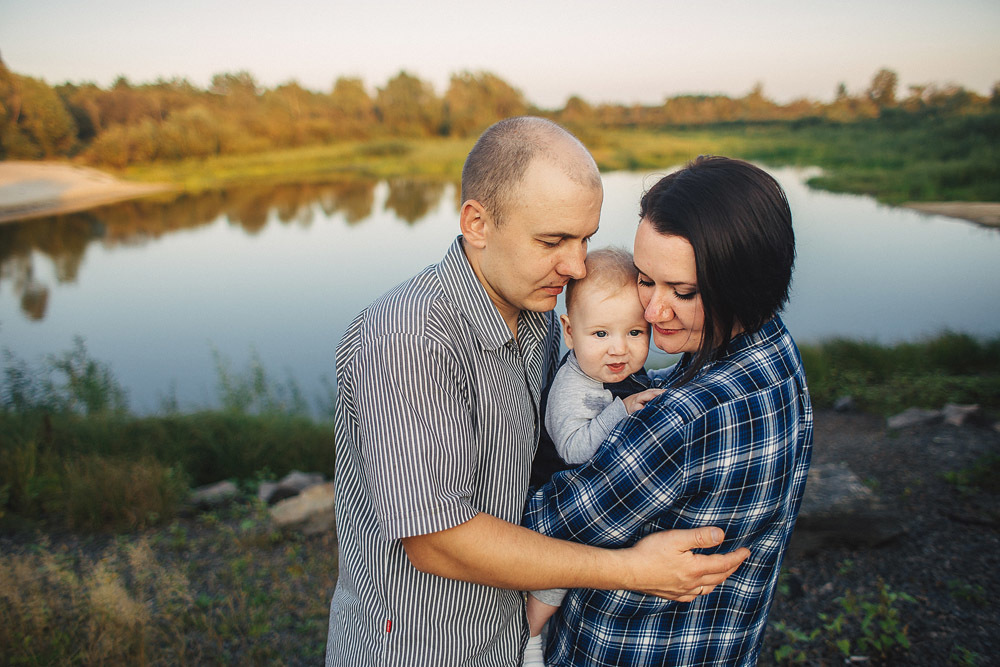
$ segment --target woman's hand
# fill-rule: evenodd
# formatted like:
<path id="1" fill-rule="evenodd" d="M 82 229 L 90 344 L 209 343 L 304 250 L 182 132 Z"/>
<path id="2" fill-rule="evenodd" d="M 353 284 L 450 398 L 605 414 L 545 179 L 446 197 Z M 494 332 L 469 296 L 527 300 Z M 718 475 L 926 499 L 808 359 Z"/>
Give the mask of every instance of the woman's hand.
<path id="1" fill-rule="evenodd" d="M 626 397 L 622 400 L 626 409 L 629 414 L 641 409 L 650 401 L 664 391 L 663 389 L 648 389 L 643 391 Z"/>

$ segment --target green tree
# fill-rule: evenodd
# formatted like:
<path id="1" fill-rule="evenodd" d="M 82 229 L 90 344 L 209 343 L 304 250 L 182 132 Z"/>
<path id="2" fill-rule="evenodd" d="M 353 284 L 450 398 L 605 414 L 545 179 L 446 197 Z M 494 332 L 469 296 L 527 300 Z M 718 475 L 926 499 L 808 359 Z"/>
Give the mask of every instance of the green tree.
<path id="1" fill-rule="evenodd" d="M 30 140 L 36 154 L 32 157 L 51 157 L 67 155 L 75 143 L 77 129 L 72 117 L 63 104 L 59 96 L 48 84 L 41 80 L 23 76 L 15 75 L 15 85 L 20 91 L 20 112 L 17 118 L 17 124 L 21 133 Z"/>

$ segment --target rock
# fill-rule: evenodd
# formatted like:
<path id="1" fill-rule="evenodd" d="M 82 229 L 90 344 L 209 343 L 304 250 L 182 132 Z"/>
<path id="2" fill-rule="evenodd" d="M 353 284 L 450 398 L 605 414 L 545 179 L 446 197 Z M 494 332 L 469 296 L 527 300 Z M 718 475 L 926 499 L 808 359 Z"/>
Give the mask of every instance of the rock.
<path id="1" fill-rule="evenodd" d="M 854 411 L 855 407 L 855 402 L 852 396 L 846 395 L 837 399 L 833 405 L 834 411 L 841 413 Z"/>
<path id="2" fill-rule="evenodd" d="M 942 413 L 945 423 L 956 426 L 961 426 L 978 416 L 980 409 L 978 405 L 961 405 L 948 403 L 943 407 Z"/>
<path id="3" fill-rule="evenodd" d="M 270 509 L 270 515 L 275 526 L 280 529 L 299 531 L 306 535 L 313 535 L 332 530 L 334 523 L 334 483 L 327 482 L 308 487 L 297 496 L 281 500 Z"/>
<path id="4" fill-rule="evenodd" d="M 278 483 L 271 481 L 264 481 L 259 484 L 257 494 L 257 498 L 262 502 L 269 505 L 276 501 L 274 495 L 279 486 Z"/>
<path id="5" fill-rule="evenodd" d="M 193 505 L 200 509 L 213 509 L 225 506 L 234 500 L 239 494 L 239 489 L 233 482 L 227 481 L 223 481 L 217 483 L 196 488 L 191 493 L 189 500 Z"/>
<path id="6" fill-rule="evenodd" d="M 258 497 L 268 505 L 272 505 L 284 499 L 296 496 L 309 487 L 324 483 L 326 479 L 322 473 L 306 473 L 299 471 L 293 471 L 277 482 L 262 482 L 258 490 Z"/>
<path id="7" fill-rule="evenodd" d="M 813 552 L 828 546 L 871 547 L 885 543 L 906 532 L 900 518 L 885 507 L 875 493 L 861 482 L 855 474 L 842 463 L 817 464 L 811 468 L 790 548 L 798 552 Z"/>
<path id="8" fill-rule="evenodd" d="M 293 470 L 278 482 L 278 486 L 283 489 L 292 490 L 299 493 L 312 486 L 326 482 L 324 475 L 320 473 L 306 473 L 295 470 Z"/>
<path id="9" fill-rule="evenodd" d="M 893 429 L 900 429 L 913 426 L 917 426 L 929 424 L 939 421 L 942 417 L 942 411 L 938 410 L 927 410 L 919 408 L 911 408 L 903 412 L 888 418 L 887 423 L 888 428 Z"/>

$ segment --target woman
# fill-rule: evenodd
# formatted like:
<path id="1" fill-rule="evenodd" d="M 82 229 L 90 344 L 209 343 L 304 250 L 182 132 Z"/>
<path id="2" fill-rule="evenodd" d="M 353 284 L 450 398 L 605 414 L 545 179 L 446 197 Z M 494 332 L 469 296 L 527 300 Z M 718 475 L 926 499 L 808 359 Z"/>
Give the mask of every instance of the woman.
<path id="1" fill-rule="evenodd" d="M 745 162 L 719 157 L 700 157 L 682 170 L 663 178 L 642 197 L 634 251 L 640 299 L 656 345 L 667 353 L 684 353 L 679 363 L 655 376 L 668 390 L 618 425 L 589 464 L 558 475 L 528 501 L 524 525 L 551 536 L 606 547 L 624 547 L 655 531 L 711 525 L 724 529 L 727 538 L 717 551 L 748 547 L 752 555 L 725 582 L 688 603 L 668 601 L 632 591 L 572 590 L 551 622 L 547 665 L 751 665 L 756 662 L 781 562 L 800 504 L 811 455 L 812 411 L 799 353 L 778 315 L 787 300 L 794 255 L 794 240 L 788 203 L 779 185 L 767 173 Z"/>

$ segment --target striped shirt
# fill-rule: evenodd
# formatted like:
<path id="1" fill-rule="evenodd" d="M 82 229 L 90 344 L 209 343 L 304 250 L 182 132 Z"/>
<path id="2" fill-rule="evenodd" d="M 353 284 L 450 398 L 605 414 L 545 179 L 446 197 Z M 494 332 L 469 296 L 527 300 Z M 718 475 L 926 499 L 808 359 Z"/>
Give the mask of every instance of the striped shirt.
<path id="1" fill-rule="evenodd" d="M 799 354 L 779 317 L 754 334 L 740 334 L 731 343 L 726 354 L 685 385 L 668 390 L 618 424 L 592 460 L 577 469 L 559 473 L 530 499 L 523 524 L 547 535 L 603 547 L 624 547 L 657 530 L 715 525 L 726 531 L 726 541 L 709 552 L 726 552 L 745 546 L 752 554 L 733 575 L 711 593 L 685 604 L 628 591 L 571 590 L 553 620 L 547 654 L 547 665 L 752 665 L 756 663 L 782 557 L 797 516 L 808 472 L 812 441 L 812 409 Z M 668 382 L 682 372 L 690 354 L 661 379 Z"/>
<path id="2" fill-rule="evenodd" d="M 538 407 L 542 385 L 555 373 L 559 341 L 553 313 L 521 312 L 516 340 L 473 272 L 458 238 L 439 264 L 431 266 L 374 302 L 350 324 L 337 350 L 336 446 L 337 535 L 340 549 L 338 583 L 332 599 L 326 666 L 508 666 L 517 664 L 526 636 L 523 593 L 443 578 L 419 572 L 408 561 L 400 538 L 441 531 L 462 524 L 481 511 L 515 524 L 520 523 L 539 429 Z"/>

